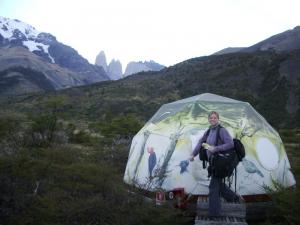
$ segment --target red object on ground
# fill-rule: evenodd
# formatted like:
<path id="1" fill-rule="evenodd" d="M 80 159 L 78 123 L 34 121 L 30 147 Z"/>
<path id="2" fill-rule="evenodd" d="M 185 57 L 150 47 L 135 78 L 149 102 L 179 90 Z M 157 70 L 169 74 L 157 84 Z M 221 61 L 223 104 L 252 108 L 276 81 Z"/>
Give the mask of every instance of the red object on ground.
<path id="1" fill-rule="evenodd" d="M 166 200 L 165 195 L 166 194 L 162 191 L 158 191 L 157 193 L 156 191 L 156 204 L 159 205 L 163 204 Z"/>
<path id="2" fill-rule="evenodd" d="M 184 188 L 176 188 L 171 191 L 173 195 L 173 197 L 175 200 L 175 207 L 178 208 L 182 209 L 186 208 L 187 204 L 186 197 L 187 199 L 187 196 L 184 190 Z"/>

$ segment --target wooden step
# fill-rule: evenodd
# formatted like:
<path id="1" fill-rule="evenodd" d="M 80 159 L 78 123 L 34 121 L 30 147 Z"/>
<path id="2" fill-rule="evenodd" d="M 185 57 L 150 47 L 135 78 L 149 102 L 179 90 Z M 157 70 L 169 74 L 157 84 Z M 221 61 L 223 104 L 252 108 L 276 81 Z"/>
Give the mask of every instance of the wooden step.
<path id="1" fill-rule="evenodd" d="M 205 216 L 196 216 L 195 223 L 195 225 L 248 225 L 245 219 L 241 218 L 239 218 L 228 216 L 220 217 L 216 218 L 212 218 Z"/>
<path id="2" fill-rule="evenodd" d="M 197 202 L 197 215 L 195 219 L 195 225 L 247 225 L 246 218 L 246 206 L 244 201 L 241 197 L 238 201 L 234 202 L 227 202 L 225 199 L 221 198 L 221 215 L 218 217 L 209 217 L 208 209 L 209 207 L 209 200 L 208 196 L 199 196 Z"/>
<path id="3" fill-rule="evenodd" d="M 198 196 L 197 202 L 199 203 L 200 202 L 207 202 L 209 201 L 209 197 L 207 195 L 203 196 L 205 195 L 201 196 Z M 241 196 L 238 200 L 239 201 L 235 201 L 234 203 L 239 204 L 244 204 L 245 202 Z M 225 199 L 221 197 L 221 203 L 228 203 Z"/>
<path id="4" fill-rule="evenodd" d="M 246 217 L 246 206 L 243 200 L 241 198 L 239 201 L 235 202 L 227 202 L 225 199 L 221 198 L 221 215 L 219 216 L 226 217 L 242 218 L 245 219 Z M 199 196 L 197 203 L 197 215 L 206 217 L 209 215 L 208 212 L 209 205 L 208 196 Z"/>

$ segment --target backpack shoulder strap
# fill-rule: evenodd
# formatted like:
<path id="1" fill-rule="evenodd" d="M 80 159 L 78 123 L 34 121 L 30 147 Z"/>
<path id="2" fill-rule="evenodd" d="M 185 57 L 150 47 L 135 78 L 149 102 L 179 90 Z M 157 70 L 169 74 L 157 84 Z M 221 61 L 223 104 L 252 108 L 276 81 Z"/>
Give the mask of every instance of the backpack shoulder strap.
<path id="1" fill-rule="evenodd" d="M 220 137 L 220 129 L 224 127 L 220 126 L 222 125 L 218 125 L 216 133 L 216 137 L 215 146 L 217 146 L 221 141 L 222 143 L 222 141 Z"/>
<path id="2" fill-rule="evenodd" d="M 210 127 L 206 132 L 205 130 L 203 142 L 207 142 L 206 141 L 208 137 L 210 132 Z"/>

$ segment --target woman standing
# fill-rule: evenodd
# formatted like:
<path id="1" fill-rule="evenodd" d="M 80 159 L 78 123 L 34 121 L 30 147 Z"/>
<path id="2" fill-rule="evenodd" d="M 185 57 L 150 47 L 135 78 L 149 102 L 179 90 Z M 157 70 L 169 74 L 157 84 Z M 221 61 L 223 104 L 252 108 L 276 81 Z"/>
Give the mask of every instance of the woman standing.
<path id="1" fill-rule="evenodd" d="M 226 151 L 233 148 L 234 146 L 233 140 L 229 133 L 225 128 L 220 126 L 219 121 L 219 115 L 216 111 L 209 112 L 208 119 L 210 125 L 209 129 L 205 132 L 203 136 L 199 141 L 192 153 L 189 161 L 193 161 L 195 156 L 198 154 L 202 145 L 206 149 L 208 162 L 213 153 L 221 151 Z M 209 216 L 216 217 L 220 216 L 221 208 L 221 202 L 220 195 L 228 201 L 232 202 L 238 199 L 238 196 L 226 185 L 222 183 L 222 178 L 216 177 L 213 173 L 209 173 L 211 176 L 209 187 Z M 217 139 L 217 132 L 219 132 L 219 140 L 215 140 Z"/>

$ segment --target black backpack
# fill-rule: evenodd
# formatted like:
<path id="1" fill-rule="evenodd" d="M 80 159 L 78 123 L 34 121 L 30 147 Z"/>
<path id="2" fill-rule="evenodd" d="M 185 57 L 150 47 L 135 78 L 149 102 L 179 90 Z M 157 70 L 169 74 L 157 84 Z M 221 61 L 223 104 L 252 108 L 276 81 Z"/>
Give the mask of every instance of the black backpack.
<path id="1" fill-rule="evenodd" d="M 235 151 L 237 155 L 239 161 L 243 161 L 242 160 L 245 156 L 245 150 L 244 146 L 240 140 L 235 138 L 233 138 L 234 146 Z"/>

